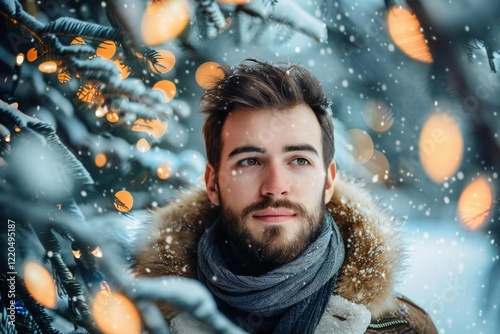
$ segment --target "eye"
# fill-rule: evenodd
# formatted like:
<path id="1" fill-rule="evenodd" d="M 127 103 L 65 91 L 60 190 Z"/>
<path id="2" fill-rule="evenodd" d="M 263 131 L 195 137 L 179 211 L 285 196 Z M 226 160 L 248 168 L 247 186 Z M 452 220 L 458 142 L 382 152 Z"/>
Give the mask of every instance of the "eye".
<path id="1" fill-rule="evenodd" d="M 257 159 L 253 158 L 246 158 L 248 159 L 244 159 L 238 162 L 238 165 L 243 166 L 251 166 L 258 165 L 259 163 Z"/>
<path id="2" fill-rule="evenodd" d="M 297 165 L 303 166 L 311 164 L 310 163 L 307 159 L 303 158 L 297 158 L 292 160 L 292 164 Z"/>

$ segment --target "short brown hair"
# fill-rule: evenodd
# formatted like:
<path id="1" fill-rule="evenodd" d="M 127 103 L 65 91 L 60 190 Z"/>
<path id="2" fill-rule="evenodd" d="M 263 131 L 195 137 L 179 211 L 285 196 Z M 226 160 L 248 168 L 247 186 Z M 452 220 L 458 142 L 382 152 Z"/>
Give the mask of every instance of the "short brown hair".
<path id="1" fill-rule="evenodd" d="M 333 124 L 328 111 L 328 101 L 323 91 L 321 84 L 309 71 L 298 65 L 286 65 L 260 61 L 253 59 L 248 59 L 234 67 L 220 66 L 224 73 L 224 78 L 217 81 L 212 87 L 205 92 L 201 99 L 201 112 L 207 115 L 203 128 L 207 158 L 217 172 L 219 169 L 223 144 L 221 133 L 226 118 L 232 110 L 239 108 L 251 110 L 257 110 L 266 108 L 280 110 L 293 107 L 303 103 L 307 104 L 314 112 L 320 125 L 322 132 L 323 158 L 326 169 L 333 159 L 334 150 Z"/>

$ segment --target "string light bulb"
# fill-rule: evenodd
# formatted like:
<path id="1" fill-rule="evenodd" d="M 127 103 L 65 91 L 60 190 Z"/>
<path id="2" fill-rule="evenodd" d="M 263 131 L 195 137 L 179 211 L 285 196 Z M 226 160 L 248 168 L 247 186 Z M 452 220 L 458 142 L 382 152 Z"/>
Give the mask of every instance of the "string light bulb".
<path id="1" fill-rule="evenodd" d="M 48 74 L 51 74 L 56 72 L 58 68 L 57 62 L 53 60 L 48 60 L 39 64 L 38 68 L 40 72 Z"/>
<path id="2" fill-rule="evenodd" d="M 25 57 L 23 53 L 18 53 L 16 57 L 16 60 L 15 61 L 17 66 L 21 66 L 24 63 Z"/>

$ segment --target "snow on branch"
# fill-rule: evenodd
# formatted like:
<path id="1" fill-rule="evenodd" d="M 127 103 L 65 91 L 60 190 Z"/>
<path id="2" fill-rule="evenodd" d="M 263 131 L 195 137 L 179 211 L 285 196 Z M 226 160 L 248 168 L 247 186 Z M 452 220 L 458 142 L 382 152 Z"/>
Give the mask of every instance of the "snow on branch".
<path id="1" fill-rule="evenodd" d="M 295 2 L 287 0 L 280 0 L 272 6 L 267 6 L 259 1 L 253 1 L 243 6 L 242 9 L 243 10 L 250 15 L 257 16 L 264 20 L 269 20 L 286 25 L 290 28 L 309 36 L 322 43 L 327 41 L 327 29 L 325 24 L 304 10 L 298 5 Z"/>

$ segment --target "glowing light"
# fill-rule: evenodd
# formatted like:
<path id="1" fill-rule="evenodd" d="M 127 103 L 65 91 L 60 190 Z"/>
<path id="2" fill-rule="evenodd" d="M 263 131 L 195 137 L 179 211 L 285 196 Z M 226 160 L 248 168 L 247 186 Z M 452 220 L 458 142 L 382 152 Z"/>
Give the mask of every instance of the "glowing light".
<path id="1" fill-rule="evenodd" d="M 145 138 L 142 138 L 138 140 L 136 146 L 139 152 L 144 153 L 150 150 L 151 147 L 149 143 Z"/>
<path id="2" fill-rule="evenodd" d="M 86 83 L 85 85 L 80 86 L 77 92 L 77 98 L 82 101 L 85 102 L 92 102 L 98 93 L 97 86 L 90 83 Z"/>
<path id="3" fill-rule="evenodd" d="M 472 230 L 478 229 L 480 227 L 484 224 L 492 208 L 493 198 L 493 191 L 486 177 L 482 176 L 473 181 L 465 188 L 460 196 L 457 208 L 458 217 L 463 224 L 468 228 Z"/>
<path id="4" fill-rule="evenodd" d="M 388 30 L 391 37 L 395 44 L 405 53 L 412 58 L 423 62 L 430 63 L 433 61 L 430 51 L 423 34 L 421 30 L 421 26 L 417 18 L 414 14 L 407 10 L 398 6 L 394 6 L 389 10 L 388 19 Z"/>
<path id="5" fill-rule="evenodd" d="M 11 135 L 10 134 L 6 135 L 3 139 L 3 141 L 7 143 L 11 142 Z"/>
<path id="6" fill-rule="evenodd" d="M 365 131 L 358 129 L 352 129 L 347 132 L 351 140 L 353 147 L 353 151 L 354 156 L 359 163 L 364 163 L 370 160 L 373 154 L 374 150 L 374 145 L 372 140 L 370 136 Z"/>
<path id="7" fill-rule="evenodd" d="M 29 62 L 33 62 L 34 61 L 38 58 L 38 54 L 37 49 L 33 48 L 31 48 L 27 53 L 27 57 L 26 57 Z"/>
<path id="8" fill-rule="evenodd" d="M 71 78 L 71 76 L 66 67 L 64 67 L 60 69 L 57 76 L 60 83 L 64 83 L 69 81 Z"/>
<path id="9" fill-rule="evenodd" d="M 130 70 L 128 66 L 124 65 L 122 60 L 114 60 L 113 62 L 116 66 L 120 72 L 121 78 L 123 79 L 127 78 L 130 74 Z"/>
<path id="10" fill-rule="evenodd" d="M 158 53 L 157 62 L 155 63 L 150 62 L 149 65 L 151 70 L 156 73 L 160 74 L 164 74 L 169 72 L 170 71 L 171 71 L 175 64 L 176 58 L 175 60 L 175 55 L 171 52 L 167 50 L 159 50 Z"/>
<path id="11" fill-rule="evenodd" d="M 106 115 L 106 119 L 111 123 L 113 123 L 118 122 L 120 118 L 118 114 L 114 112 L 108 112 Z"/>
<path id="12" fill-rule="evenodd" d="M 363 118 L 366 124 L 372 129 L 379 132 L 383 132 L 388 130 L 392 125 L 394 121 L 393 114 L 391 110 L 383 101 L 371 100 L 366 103 L 364 111 L 362 113 Z"/>
<path id="13" fill-rule="evenodd" d="M 103 117 L 108 113 L 108 109 L 107 106 L 100 106 L 96 109 L 95 113 L 96 117 Z"/>
<path id="14" fill-rule="evenodd" d="M 103 256 L 102 250 L 101 250 L 99 246 L 98 245 L 95 249 L 90 252 L 92 255 L 98 258 L 102 258 Z"/>
<path id="15" fill-rule="evenodd" d="M 145 132 L 157 139 L 161 137 L 166 133 L 168 125 L 167 122 L 157 119 L 151 120 L 137 119 L 131 129 L 138 132 Z"/>
<path id="16" fill-rule="evenodd" d="M 95 165 L 100 168 L 104 167 L 105 166 L 107 162 L 107 158 L 105 154 L 103 153 L 99 153 L 95 156 L 94 161 Z"/>
<path id="17" fill-rule="evenodd" d="M 185 28 L 189 21 L 189 9 L 186 1 L 182 0 L 160 0 L 162 1 L 150 2 L 143 16 L 141 26 L 141 32 L 144 43 L 150 46 L 158 45 L 166 42 L 178 36 Z"/>
<path id="18" fill-rule="evenodd" d="M 20 133 L 21 129 L 19 126 L 15 125 L 14 125 L 14 131 L 18 133 L 19 131 Z"/>
<path id="19" fill-rule="evenodd" d="M 112 58 L 115 55 L 116 51 L 116 45 L 114 41 L 108 40 L 99 44 L 96 50 L 96 55 L 104 59 L 108 60 Z"/>
<path id="20" fill-rule="evenodd" d="M 164 164 L 162 164 L 158 166 L 157 170 L 157 174 L 158 178 L 163 179 L 167 179 L 171 174 L 171 169 L 168 165 Z"/>
<path id="21" fill-rule="evenodd" d="M 103 333 L 110 334 L 141 334 L 141 322 L 139 313 L 132 302 L 121 294 L 111 292 L 105 289 L 100 291 L 95 295 L 92 306 L 92 314 L 99 328 Z"/>
<path id="22" fill-rule="evenodd" d="M 463 138 L 459 126 L 450 115 L 443 113 L 439 113 L 431 116 L 426 122 L 421 132 L 419 142 L 419 156 L 424 170 L 431 180 L 437 183 L 442 183 L 456 172 L 461 163 L 463 152 Z"/>
<path id="23" fill-rule="evenodd" d="M 18 53 L 16 57 L 16 60 L 15 61 L 17 66 L 21 66 L 24 62 L 25 57 L 23 53 Z"/>
<path id="24" fill-rule="evenodd" d="M 120 191 L 118 191 L 115 195 L 114 205 L 117 210 L 122 212 L 126 212 L 130 211 L 133 205 L 133 198 L 129 191 L 123 190 Z"/>
<path id="25" fill-rule="evenodd" d="M 85 42 L 82 37 L 78 36 L 76 37 L 72 40 L 70 44 L 73 45 L 80 45 L 85 44 Z"/>
<path id="26" fill-rule="evenodd" d="M 56 61 L 51 60 L 41 63 L 38 67 L 38 68 L 40 72 L 49 74 L 54 73 L 57 71 L 58 66 L 56 62 Z"/>
<path id="27" fill-rule="evenodd" d="M 168 102 L 170 101 L 175 97 L 176 93 L 176 88 L 175 84 L 171 81 L 167 80 L 160 80 L 153 85 L 152 89 L 161 91 L 164 95 L 167 103 Z"/>
<path id="28" fill-rule="evenodd" d="M 217 62 L 206 62 L 201 64 L 196 71 L 195 76 L 196 81 L 198 85 L 205 89 L 209 89 L 215 85 L 218 81 L 224 78 L 224 73 Z"/>
<path id="29" fill-rule="evenodd" d="M 26 287 L 33 298 L 39 303 L 45 307 L 52 308 L 56 306 L 57 297 L 55 283 L 54 285 L 54 280 L 48 271 L 44 267 L 37 263 L 33 262 L 28 262 L 24 267 L 23 276 Z"/>
<path id="30" fill-rule="evenodd" d="M 252 1 L 253 0 L 216 0 L 216 2 L 225 4 L 240 5 L 246 4 Z"/>
<path id="31" fill-rule="evenodd" d="M 78 259 L 81 257 L 81 251 L 79 250 L 72 250 L 72 252 L 75 258 Z"/>
<path id="32" fill-rule="evenodd" d="M 389 163 L 387 159 L 383 153 L 377 150 L 374 150 L 371 158 L 365 165 L 369 171 L 373 173 L 372 182 L 382 182 L 388 177 L 390 169 Z"/>

